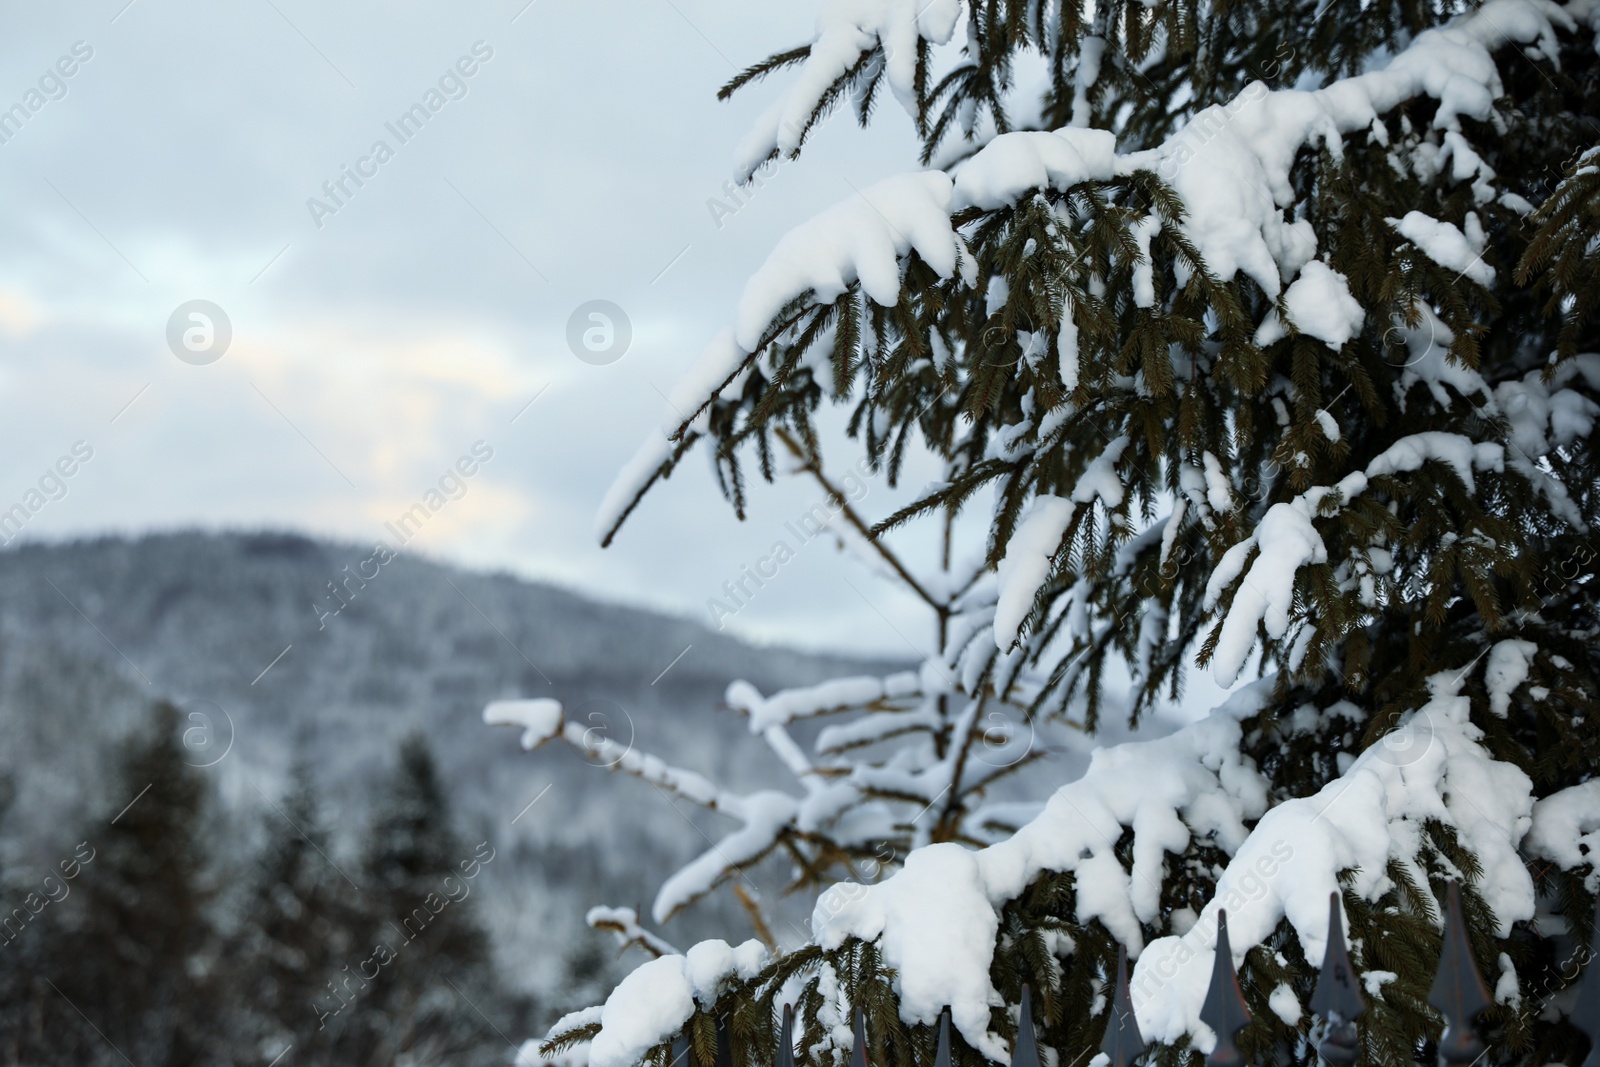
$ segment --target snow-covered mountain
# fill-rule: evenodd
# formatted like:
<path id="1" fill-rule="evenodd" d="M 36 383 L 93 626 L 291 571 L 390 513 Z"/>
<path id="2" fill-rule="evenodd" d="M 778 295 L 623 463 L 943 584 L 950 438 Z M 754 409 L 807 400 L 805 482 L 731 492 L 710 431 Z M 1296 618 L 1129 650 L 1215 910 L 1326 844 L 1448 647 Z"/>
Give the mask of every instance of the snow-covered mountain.
<path id="1" fill-rule="evenodd" d="M 457 825 L 473 840 L 491 839 L 503 855 L 484 882 L 483 912 L 510 977 L 529 991 L 581 998 L 585 979 L 599 980 L 616 967 L 604 935 L 577 933 L 590 904 L 647 905 L 658 880 L 705 846 L 697 812 L 679 811 L 644 784 L 585 765 L 569 750 L 521 752 L 516 731 L 490 729 L 480 719 L 486 701 L 516 695 L 557 697 L 575 720 L 737 786 L 753 786 L 779 771 L 765 747 L 747 739 L 718 704 L 730 679 L 745 678 L 764 690 L 894 666 L 745 644 L 686 620 L 593 601 L 552 586 L 464 571 L 409 556 L 370 564 L 371 550 L 286 534 L 176 534 L 26 546 L 0 553 L 0 761 L 17 799 L 6 819 L 14 863 L 49 855 L 70 827 L 114 813 L 127 799 L 109 795 L 104 758 L 157 697 L 171 699 L 190 715 L 193 762 L 206 765 L 242 842 L 261 823 L 297 751 L 306 754 L 318 773 L 340 850 L 358 846 L 374 781 L 389 769 L 398 741 L 414 728 L 425 733 L 452 788 Z M 689 941 L 705 929 L 740 929 L 741 916 L 703 912 L 676 921 L 665 933 Z M 343 607 L 329 588 L 343 581 Z"/>
<path id="2" fill-rule="evenodd" d="M 456 826 L 471 842 L 490 840 L 499 854 L 479 883 L 479 902 L 506 979 L 550 1011 L 591 1002 L 639 960 L 615 957 L 609 936 L 584 929 L 583 914 L 594 904 L 633 907 L 645 915 L 661 881 L 728 831 L 717 816 L 672 801 L 641 781 L 586 764 L 568 747 L 522 752 L 517 731 L 483 725 L 485 703 L 512 696 L 557 698 L 571 720 L 740 790 L 780 787 L 788 773 L 722 702 L 728 683 L 743 678 L 765 693 L 847 675 L 895 671 L 907 665 L 746 644 L 689 621 L 596 600 L 508 575 L 474 573 L 407 555 L 378 564 L 369 549 L 282 533 L 183 533 L 26 545 L 0 553 L 0 792 L 12 796 L 0 835 L 7 870 L 49 865 L 74 829 L 115 815 L 130 799 L 117 794 L 107 758 L 157 699 L 170 699 L 186 713 L 185 743 L 222 800 L 216 851 L 224 858 L 245 856 L 262 832 L 297 754 L 309 760 L 317 775 L 341 868 L 353 871 L 377 783 L 392 767 L 399 740 L 415 729 L 426 735 L 452 792 Z M 1098 738 L 1043 728 L 1034 743 L 1052 756 L 1009 784 L 1003 798 L 1039 798 L 1082 771 L 1095 744 L 1126 736 L 1113 717 Z M 719 894 L 691 908 L 660 931 L 678 944 L 751 931 L 743 911 Z M 771 895 L 764 903 L 783 941 L 803 940 L 809 900 Z M 752 884 L 779 888 L 786 870 L 754 871 Z M 807 745 L 818 725 L 796 723 L 795 738 Z M 1143 731 L 1166 732 L 1171 724 L 1148 720 Z"/>

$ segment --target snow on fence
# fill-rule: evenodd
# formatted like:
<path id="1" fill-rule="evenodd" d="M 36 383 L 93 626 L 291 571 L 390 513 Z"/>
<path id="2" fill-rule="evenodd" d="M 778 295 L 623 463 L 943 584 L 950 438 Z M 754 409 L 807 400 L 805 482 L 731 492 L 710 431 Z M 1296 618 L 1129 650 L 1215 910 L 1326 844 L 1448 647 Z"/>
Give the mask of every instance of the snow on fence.
<path id="1" fill-rule="evenodd" d="M 1487 1047 L 1473 1027 L 1477 1016 L 1491 1005 L 1491 995 L 1472 957 L 1457 884 L 1449 884 L 1441 957 L 1428 1003 L 1444 1017 L 1446 1025 L 1437 1047 L 1440 1067 L 1466 1067 L 1481 1058 Z M 1358 1021 L 1366 1010 L 1366 1002 L 1346 947 L 1338 892 L 1331 894 L 1327 948 L 1309 1007 L 1322 1023 L 1313 1031 L 1320 1059 L 1331 1067 L 1352 1067 L 1359 1055 Z M 1217 1038 L 1205 1061 L 1206 1067 L 1249 1067 L 1248 1059 L 1235 1040 L 1252 1018 L 1240 986 L 1228 937 L 1225 910 L 1218 910 L 1214 966 L 1200 1018 Z M 1119 947 L 1114 999 L 1099 1056 L 1091 1061 L 1092 1067 L 1129 1067 L 1147 1050 L 1133 1011 L 1125 948 Z M 1600 1067 L 1600 967 L 1591 967 L 1578 992 L 1570 1020 L 1591 1040 L 1591 1048 L 1581 1067 Z M 1022 985 L 1017 1038 L 1011 1052 L 1010 1067 L 1042 1067 L 1033 1024 L 1029 986 Z M 695 1063 L 686 1034 L 675 1039 L 670 1067 L 733 1067 L 727 1032 L 719 1019 L 714 1063 Z M 785 1005 L 772 1067 L 794 1067 L 793 1008 Z M 863 1012 L 856 1010 L 849 1067 L 869 1067 Z M 951 1067 L 949 1008 L 940 1013 L 938 1042 L 933 1067 Z M 1600 956 L 1600 906 L 1598 902 L 1591 960 Z"/>

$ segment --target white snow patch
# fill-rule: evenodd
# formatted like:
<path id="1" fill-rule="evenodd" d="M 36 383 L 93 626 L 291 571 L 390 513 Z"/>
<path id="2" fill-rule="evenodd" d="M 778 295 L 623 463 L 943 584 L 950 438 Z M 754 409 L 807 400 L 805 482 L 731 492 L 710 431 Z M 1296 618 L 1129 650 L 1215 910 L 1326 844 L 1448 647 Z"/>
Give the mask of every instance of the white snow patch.
<path id="1" fill-rule="evenodd" d="M 1495 279 L 1495 271 L 1482 259 L 1483 247 L 1480 243 L 1476 248 L 1459 229 L 1451 223 L 1434 218 L 1414 209 L 1400 219 L 1387 219 L 1392 227 L 1433 261 L 1446 269 L 1458 272 L 1458 277 L 1465 276 L 1485 287 L 1491 286 Z"/>
<path id="2" fill-rule="evenodd" d="M 1254 643 L 1257 625 L 1264 622 L 1269 636 L 1279 640 L 1287 633 L 1296 574 L 1301 565 L 1327 562 L 1326 547 L 1311 521 L 1311 511 L 1303 499 L 1271 506 L 1252 536 L 1228 549 L 1208 582 L 1205 599 L 1208 608 L 1215 605 L 1223 590 L 1240 571 L 1251 548 L 1259 550 L 1222 621 L 1220 637 L 1213 653 L 1212 669 L 1217 682 L 1226 688 L 1236 681 Z"/>
<path id="3" fill-rule="evenodd" d="M 748 281 L 738 306 L 735 334 L 739 347 L 748 352 L 757 348 L 774 316 L 791 300 L 807 290 L 814 290 L 818 303 L 834 302 L 856 279 L 873 302 L 889 308 L 898 302 L 901 284 L 901 258 L 914 249 L 942 278 L 952 277 L 960 264 L 971 262 L 970 254 L 950 223 L 952 184 L 945 172 L 932 170 L 894 176 L 871 186 L 794 228 L 777 243 L 767 260 Z"/>
<path id="4" fill-rule="evenodd" d="M 1154 940 L 1139 957 L 1130 980 L 1139 1027 L 1147 1040 L 1168 1043 L 1190 1033 L 1203 1053 L 1215 1047 L 1215 1036 L 1199 1019 L 1213 964 L 1217 910 L 1227 907 L 1230 941 L 1236 964 L 1287 918 L 1308 959 L 1321 959 L 1326 949 L 1328 896 L 1339 888 L 1341 871 L 1354 875 L 1347 887 L 1368 901 L 1376 901 L 1391 886 L 1385 871 L 1390 860 L 1412 863 L 1425 820 L 1436 819 L 1454 827 L 1483 865 L 1479 889 L 1497 919 L 1496 937 L 1508 936 L 1513 924 L 1534 915 L 1534 887 L 1517 848 L 1533 823 L 1532 782 L 1517 766 L 1493 760 L 1479 743 L 1482 732 L 1470 723 L 1468 699 L 1458 694 L 1460 676 L 1441 673 L 1429 680 L 1432 698 L 1405 721 L 1410 743 L 1399 760 L 1390 746 L 1376 744 L 1362 753 L 1342 776 L 1313 796 L 1286 800 L 1266 813 L 1218 880 L 1218 890 L 1188 934 Z M 1293 854 L 1277 863 L 1277 874 L 1246 885 L 1269 847 L 1267 842 L 1288 842 Z"/>
<path id="5" fill-rule="evenodd" d="M 1122 504 L 1125 490 L 1114 468 L 1130 440 L 1120 435 L 1094 460 L 1088 464 L 1069 500 L 1047 494 L 1036 498 L 1007 545 L 1007 550 L 998 567 L 1000 590 L 995 612 L 994 630 L 997 647 L 1007 650 L 1017 639 L 1020 628 L 1032 608 L 1035 597 L 1050 577 L 1054 557 L 1080 505 L 1090 504 L 1098 497 L 1110 509 Z"/>
<path id="6" fill-rule="evenodd" d="M 1269 1007 L 1283 1022 L 1292 1027 L 1298 1026 L 1302 1015 L 1302 1008 L 1291 986 L 1286 983 L 1279 983 L 1268 997 Z"/>
<path id="7" fill-rule="evenodd" d="M 1202 457 L 1206 487 L 1206 499 L 1212 510 L 1218 513 L 1227 513 L 1233 509 L 1234 500 L 1231 486 L 1216 456 L 1211 451 L 1204 451 Z"/>
<path id="8" fill-rule="evenodd" d="M 773 847 L 780 832 L 795 819 L 798 803 L 793 796 L 774 790 L 764 790 L 742 797 L 719 794 L 718 809 L 743 821 L 743 826 L 719 839 L 709 850 L 677 871 L 662 884 L 652 905 L 652 916 L 655 922 L 664 923 L 680 908 L 708 892 L 730 872 L 754 863 Z"/>
<path id="9" fill-rule="evenodd" d="M 802 132 L 830 86 L 872 50 L 881 47 L 887 58 L 884 72 L 892 92 L 911 113 L 915 114 L 915 68 L 919 39 L 938 45 L 950 41 L 962 8 L 960 0 L 825 0 L 818 15 L 816 36 L 794 82 L 763 115 L 741 145 L 736 158 L 737 173 L 743 181 L 774 151 L 791 156 L 798 152 Z"/>
<path id="10" fill-rule="evenodd" d="M 765 733 L 772 726 L 786 725 L 798 719 L 808 718 L 844 708 L 865 706 L 887 699 L 908 697 L 921 692 L 921 682 L 913 672 L 902 672 L 882 679 L 871 676 L 859 676 L 831 679 L 813 686 L 782 690 L 770 697 L 764 697 L 749 683 L 741 680 L 730 684 L 725 693 L 725 701 L 731 708 L 748 715 L 751 734 Z"/>
<path id="11" fill-rule="evenodd" d="M 1584 882 L 1591 893 L 1600 888 L 1600 778 L 1595 778 L 1552 794 L 1536 802 L 1533 809 L 1532 826 L 1527 839 L 1527 847 L 1530 854 L 1550 860 L 1567 871 L 1589 865 L 1589 871 Z"/>
<path id="12" fill-rule="evenodd" d="M 954 204 L 956 210 L 969 206 L 992 210 L 1016 203 L 1025 193 L 1046 189 L 1062 191 L 1089 180 L 1108 180 L 1114 176 L 1115 135 L 1108 131 L 1069 127 L 1050 132 L 1038 131 L 1013 132 L 997 136 L 960 167 L 956 174 Z"/>
<path id="13" fill-rule="evenodd" d="M 1485 683 L 1489 696 L 1491 711 L 1501 718 L 1507 717 L 1513 691 L 1527 680 L 1532 659 L 1538 647 L 1529 641 L 1511 639 L 1499 642 L 1490 650 L 1485 668 Z"/>
<path id="14" fill-rule="evenodd" d="M 939 843 L 911 851 L 902 870 L 875 886 L 840 882 L 819 898 L 812 920 L 819 945 L 827 950 L 839 947 L 848 935 L 867 940 L 879 940 L 885 964 L 895 968 L 900 1017 L 909 1024 L 934 1024 L 946 1004 L 952 1008 L 952 1022 L 971 1046 L 999 1061 L 1009 1054 L 1005 1041 L 989 1030 L 991 989 L 988 976 L 999 923 L 975 852 L 954 843 Z M 927 936 L 930 931 L 939 931 L 937 939 Z"/>
<path id="15" fill-rule="evenodd" d="M 646 962 L 627 975 L 613 990 L 598 1013 L 601 1029 L 590 1043 L 588 1067 L 634 1067 L 647 1051 L 678 1032 L 694 1012 L 696 1004 L 710 1006 L 726 979 L 750 980 L 767 962 L 766 949 L 754 939 L 734 948 L 719 940 L 698 943 L 685 955 L 668 955 Z M 588 1012 L 574 1021 L 585 1024 L 594 1020 Z M 565 1018 L 557 1029 L 568 1029 Z"/>
<path id="16" fill-rule="evenodd" d="M 1323 341 L 1336 351 L 1358 333 L 1364 320 L 1364 310 L 1350 293 L 1346 277 L 1318 260 L 1307 263 L 1283 296 L 1292 322 L 1300 332 Z"/>
<path id="17" fill-rule="evenodd" d="M 1371 970 L 1364 973 L 1361 977 L 1364 989 L 1370 998 L 1381 999 L 1383 986 L 1398 979 L 1398 973 L 1379 970 Z"/>
<path id="18" fill-rule="evenodd" d="M 1077 921 L 1099 920 L 1135 953 L 1143 944 L 1141 923 L 1155 919 L 1165 854 L 1184 850 L 1192 836 L 1210 837 L 1231 853 L 1247 841 L 1246 822 L 1260 817 L 1267 804 L 1265 782 L 1249 761 L 1241 758 L 1239 717 L 1256 712 L 1271 691 L 1258 683 L 1244 688 L 1208 718 L 1165 737 L 1094 750 L 1084 777 L 1059 788 L 1040 814 L 1008 839 L 973 853 L 949 842 L 912 851 L 904 868 L 876 885 L 839 884 L 820 897 L 813 919 L 819 945 L 840 945 L 847 936 L 882 941 L 887 962 L 898 963 L 896 988 L 906 1022 L 931 1022 L 945 1004 L 967 1043 L 1002 1062 L 1010 1052 L 988 1028 L 989 1007 L 1000 1002 L 988 979 L 999 909 L 1045 870 L 1077 872 Z M 1134 831 L 1133 874 L 1124 871 L 1113 846 L 1127 827 Z"/>
<path id="19" fill-rule="evenodd" d="M 531 750 L 553 737 L 562 729 L 563 711 L 560 701 L 546 698 L 493 701 L 485 707 L 482 714 L 483 720 L 489 726 L 508 725 L 522 727 L 521 745 L 524 750 Z"/>
<path id="20" fill-rule="evenodd" d="M 1065 302 L 1057 340 L 1057 349 L 1059 372 L 1064 387 L 1069 394 L 1078 387 L 1080 377 L 1079 332 L 1074 316 L 1070 298 Z M 1040 438 L 1043 439 L 1045 435 L 1041 426 Z M 1067 410 L 1064 406 L 1061 410 L 1064 416 Z"/>
<path id="21" fill-rule="evenodd" d="M 1504 458 L 1503 446 L 1492 442 L 1478 443 L 1463 435 L 1438 431 L 1426 431 L 1401 438 L 1368 464 L 1365 474 L 1369 478 L 1419 470 L 1425 461 L 1436 461 L 1449 466 L 1470 493 L 1475 491 L 1474 468 L 1498 471 L 1503 470 Z"/>
<path id="22" fill-rule="evenodd" d="M 664 956 L 644 963 L 629 974 L 612 990 L 600 1012 L 601 1029 L 591 1041 L 589 1062 L 592 1067 L 634 1067 L 643 1055 L 669 1035 L 677 1032 L 694 1013 L 693 987 L 684 972 L 684 956 Z"/>

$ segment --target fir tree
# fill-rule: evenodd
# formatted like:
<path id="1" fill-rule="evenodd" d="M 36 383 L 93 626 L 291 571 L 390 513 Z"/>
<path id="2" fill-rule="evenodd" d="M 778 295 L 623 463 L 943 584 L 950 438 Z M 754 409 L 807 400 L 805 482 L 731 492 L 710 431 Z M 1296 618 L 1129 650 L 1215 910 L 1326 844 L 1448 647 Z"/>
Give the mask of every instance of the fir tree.
<path id="1" fill-rule="evenodd" d="M 127 741 L 110 793 L 127 805 L 108 820 L 91 821 L 79 834 L 93 852 L 46 947 L 44 975 L 58 993 L 49 1010 L 55 1021 L 40 1058 L 88 1063 L 121 1063 L 123 1054 L 144 1066 L 187 1067 L 215 1056 L 222 1006 L 214 996 L 215 982 L 210 975 L 216 939 L 208 910 L 207 782 L 186 760 L 178 710 L 165 702 L 156 705 L 143 731 Z"/>
<path id="2" fill-rule="evenodd" d="M 17 1063 L 30 1041 L 30 1017 L 34 1012 L 32 975 L 39 960 L 34 937 L 28 935 L 32 920 L 24 894 L 33 888 L 15 877 L 4 854 L 0 854 L 0 892 L 6 902 L 5 910 L 0 913 L 0 1062 Z M 15 784 L 10 772 L 0 769 L 0 830 L 8 827 L 10 810 L 15 797 Z"/>
<path id="3" fill-rule="evenodd" d="M 267 1061 L 291 1046 L 299 1064 L 338 1063 L 337 1031 L 319 1023 L 319 1008 L 328 997 L 330 985 L 347 965 L 367 954 L 364 939 L 373 926 L 354 887 L 348 883 L 331 858 L 332 845 L 323 824 L 311 769 L 301 762 L 293 768 L 291 790 L 266 817 L 267 840 L 257 860 L 255 881 L 245 900 L 241 926 L 230 941 L 226 955 L 228 970 L 237 982 L 238 1014 L 234 1021 L 234 1039 L 250 1041 Z"/>
<path id="4" fill-rule="evenodd" d="M 766 696 L 735 686 L 728 696 L 798 779 L 798 790 L 738 795 L 632 752 L 607 762 L 741 823 L 716 848 L 662 886 L 658 921 L 766 855 L 784 855 L 800 884 L 822 884 L 882 852 L 888 879 L 824 891 L 811 940 L 771 960 L 715 942 L 657 955 L 593 1012 L 558 1023 L 547 1053 L 587 1040 L 593 1067 L 666 1062 L 679 1031 L 707 1063 L 721 1025 L 741 1066 L 769 1056 L 779 999 L 798 1003 L 799 1055 L 811 1065 L 842 1063 L 852 1010 L 865 1011 L 873 1063 L 932 1063 L 939 1009 L 951 1007 L 957 1062 L 1006 1059 L 1027 983 L 1041 1042 L 1065 1064 L 1087 1061 L 1106 1029 L 1119 947 L 1134 957 L 1132 1005 L 1156 1063 L 1190 1060 L 1215 1037 L 1200 1017 L 1223 908 L 1252 1021 L 1238 1039 L 1250 1060 L 1311 1061 L 1312 993 L 1336 896 L 1369 1007 L 1359 1030 L 1363 1063 L 1426 1059 L 1445 1021 L 1429 1004 L 1447 883 L 1460 882 L 1471 953 L 1494 994 L 1484 1018 L 1493 1063 L 1576 1063 L 1589 1043 L 1570 1017 L 1571 962 L 1589 941 L 1600 811 L 1595 527 L 1600 511 L 1593 429 L 1600 412 L 1600 188 L 1595 157 L 1600 95 L 1594 4 L 1496 0 L 1484 4 L 933 0 L 826 5 L 815 40 L 749 68 L 724 93 L 799 69 L 741 149 L 740 176 L 801 149 L 835 107 L 852 106 L 865 126 L 886 90 L 910 112 L 931 169 L 877 183 L 790 234 L 750 282 L 730 330 L 712 342 L 603 506 L 598 529 L 608 542 L 645 492 L 703 445 L 742 516 L 748 477 L 798 470 L 825 486 L 853 447 L 892 485 L 906 469 L 938 465 L 932 483 L 875 520 L 848 512 L 836 530 L 926 605 L 936 649 L 917 673 Z M 1207 718 L 1167 738 L 1109 748 L 1020 827 L 983 813 L 988 771 L 974 765 L 992 714 L 1096 730 L 1107 710 L 1133 721 L 1180 695 L 1194 669 L 1243 687 Z M 591 750 L 605 747 L 543 701 L 491 706 L 486 717 Z M 933 568 L 918 568 L 895 548 L 898 529 L 928 525 L 944 540 Z M 813 760 L 786 733 L 793 720 L 825 714 L 853 716 L 824 733 Z M 820 428 L 823 404 L 846 407 L 851 445 Z"/>
<path id="5" fill-rule="evenodd" d="M 337 1010 L 341 1017 L 326 1024 L 341 1031 L 340 1045 L 354 1062 L 385 1065 L 401 1058 L 408 1061 L 500 1062 L 508 1050 L 493 1021 L 501 1013 L 488 942 L 470 898 L 476 881 L 496 853 L 487 843 L 469 847 L 452 828 L 448 800 L 426 741 L 415 733 L 402 743 L 395 777 L 379 802 L 364 859 L 362 882 L 371 923 L 364 935 L 365 952 L 329 977 L 335 994 L 320 999 L 325 1008 Z"/>

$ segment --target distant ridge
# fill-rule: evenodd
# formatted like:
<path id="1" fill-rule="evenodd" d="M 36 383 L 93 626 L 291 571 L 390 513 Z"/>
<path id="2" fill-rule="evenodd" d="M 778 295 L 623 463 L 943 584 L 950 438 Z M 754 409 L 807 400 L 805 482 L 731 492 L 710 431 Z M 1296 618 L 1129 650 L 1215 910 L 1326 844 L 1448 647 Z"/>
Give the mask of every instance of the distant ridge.
<path id="1" fill-rule="evenodd" d="M 386 768 L 401 737 L 414 728 L 428 735 L 453 793 L 458 823 L 513 854 L 483 889 L 497 944 L 529 989 L 562 983 L 564 960 L 593 948 L 566 943 L 591 903 L 641 904 L 670 867 L 705 847 L 692 823 L 645 786 L 584 765 L 569 751 L 521 753 L 515 732 L 483 726 L 482 705 L 507 695 L 551 696 L 611 735 L 741 787 L 768 781 L 780 768 L 717 707 L 728 681 L 743 677 L 765 690 L 898 666 L 749 645 L 682 618 L 592 601 L 570 591 L 505 575 L 473 573 L 406 554 L 358 575 L 372 548 L 270 530 L 258 533 L 176 533 L 23 544 L 0 552 L 0 762 L 16 794 L 8 829 L 47 851 L 61 831 L 110 800 L 97 794 L 102 756 L 158 697 L 206 717 L 216 741 L 196 762 L 219 758 L 207 771 L 246 832 L 260 821 L 261 795 L 276 796 L 294 753 L 307 753 L 321 781 L 341 848 L 348 847 L 365 824 L 369 782 Z M 703 914 L 667 934 L 688 942 L 715 917 Z M 512 825 L 511 818 L 548 785 L 539 807 Z M 744 918 L 730 911 L 721 929 L 743 930 Z M 595 966 L 614 969 L 608 946 Z"/>

